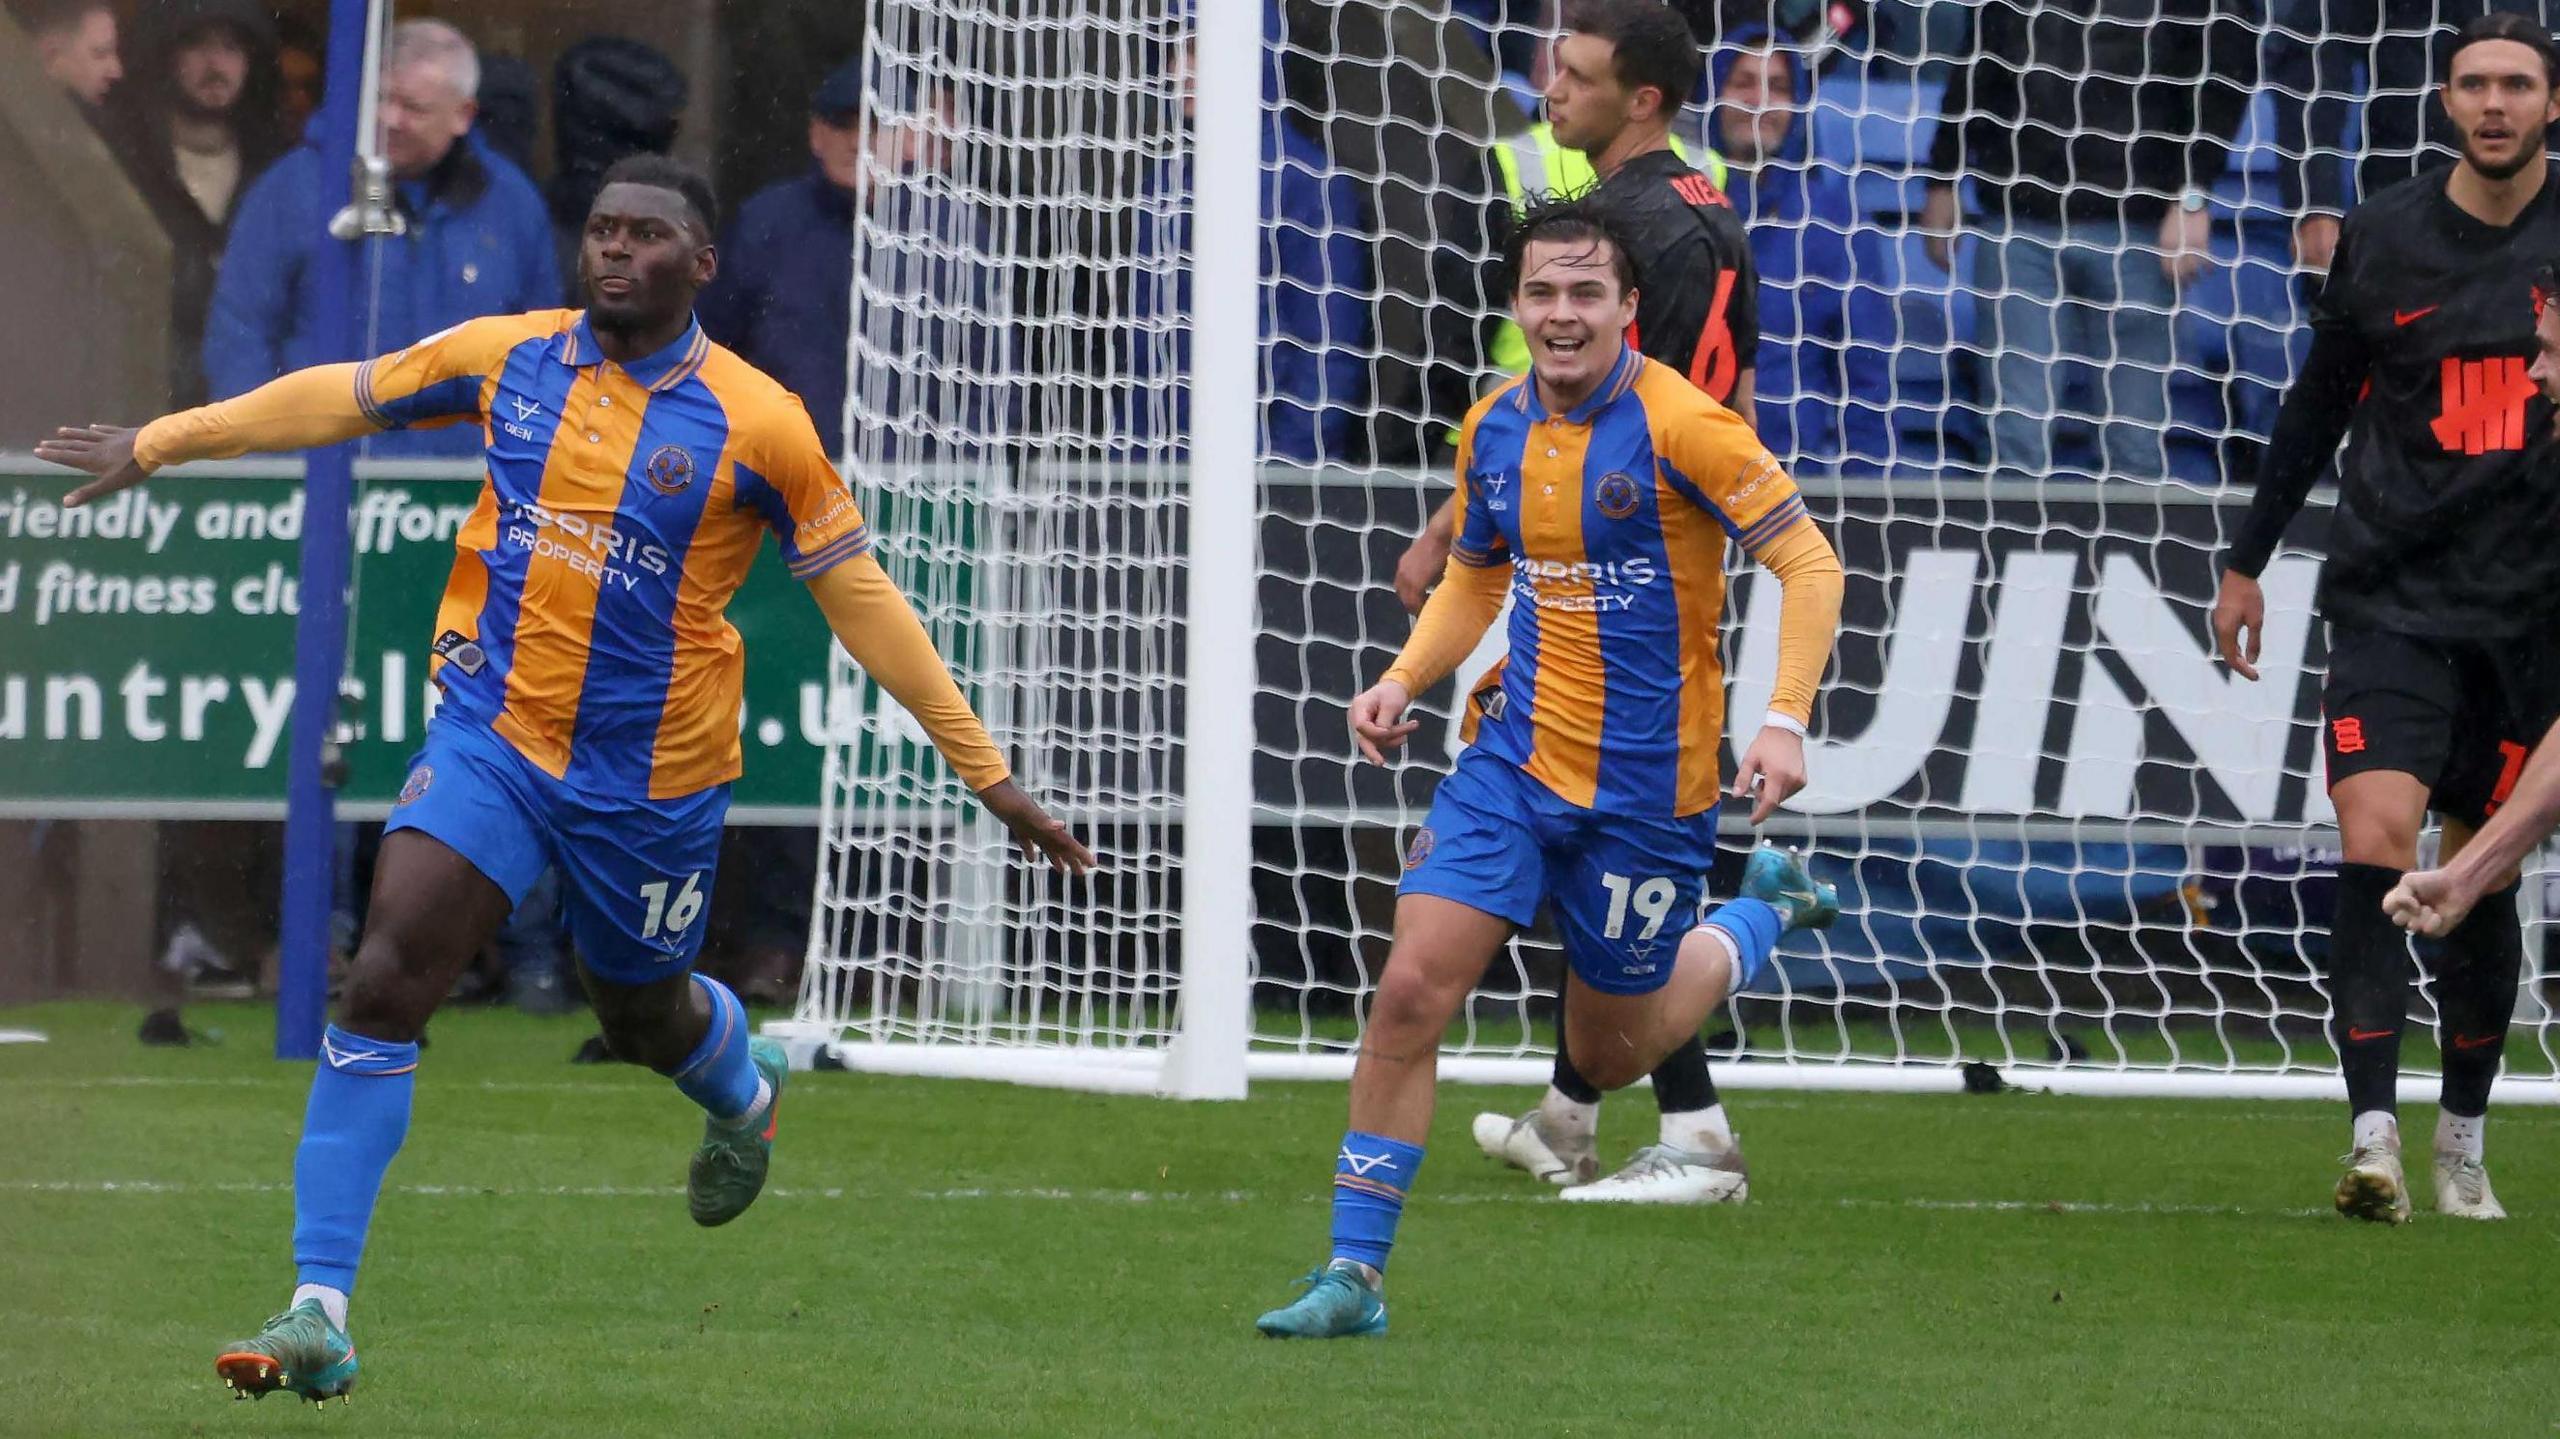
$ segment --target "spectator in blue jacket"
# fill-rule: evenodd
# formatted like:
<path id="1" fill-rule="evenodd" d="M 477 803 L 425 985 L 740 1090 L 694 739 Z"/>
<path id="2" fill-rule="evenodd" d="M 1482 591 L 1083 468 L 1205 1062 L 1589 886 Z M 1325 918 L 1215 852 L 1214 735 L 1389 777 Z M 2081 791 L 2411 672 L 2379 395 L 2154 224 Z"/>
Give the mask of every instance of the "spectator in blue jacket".
<path id="1" fill-rule="evenodd" d="M 1372 327 L 1367 211 L 1355 182 L 1332 164 L 1321 143 L 1284 114 L 1276 64 L 1266 63 L 1259 167 L 1261 178 L 1260 330 L 1265 424 L 1261 452 L 1269 460 L 1306 464 L 1354 459 L 1355 423 L 1370 394 Z M 1139 446 L 1177 445 L 1188 430 L 1188 392 L 1178 378 L 1169 403 L 1157 402 L 1149 385 L 1160 363 L 1176 378 L 1189 372 L 1188 325 L 1174 326 L 1161 344 L 1143 343 L 1149 329 L 1192 314 L 1188 269 L 1179 260 L 1191 250 L 1186 197 L 1192 188 L 1187 148 L 1184 159 L 1170 163 L 1149 181 L 1146 207 L 1171 219 L 1141 231 L 1135 245 L 1130 313 L 1140 324 L 1127 369 L 1136 383 L 1117 405 L 1115 440 Z M 1187 120 L 1197 107 L 1188 50 L 1180 56 L 1182 109 Z M 1276 13 L 1266 12 L 1266 32 L 1276 29 Z"/>
<path id="2" fill-rule="evenodd" d="M 1841 457 L 1841 406 L 1845 391 L 1845 306 L 1853 275 L 1850 241 L 1854 210 L 1846 178 L 1810 159 L 1807 140 L 1812 85 L 1799 52 L 1782 46 L 1766 26 L 1746 25 L 1735 28 L 1711 58 L 1710 143 L 1727 164 L 1726 194 L 1747 226 L 1759 283 L 1760 345 L 1755 386 L 1756 429 L 1772 452 L 1796 464 L 1836 465 Z"/>
<path id="3" fill-rule="evenodd" d="M 480 70 L 476 53 L 462 33 L 439 21 L 417 20 L 396 27 L 383 65 L 379 107 L 382 140 L 408 233 L 367 242 L 369 265 L 355 351 L 325 354 L 313 330 L 312 261 L 346 192 L 344 173 L 309 139 L 270 168 L 240 202 L 216 282 L 204 342 L 205 372 L 214 398 L 235 396 L 293 369 L 390 350 L 468 319 L 556 306 L 562 293 L 542 198 L 524 174 L 471 135 Z M 389 432 L 366 441 L 368 455 L 407 458 L 476 455 L 482 440 L 466 426 Z"/>
<path id="4" fill-rule="evenodd" d="M 863 460 L 928 457 L 947 445 L 998 440 L 1010 413 L 999 401 L 1003 380 L 1000 278 L 983 215 L 942 182 L 957 116 L 948 92 L 929 92 L 895 107 L 866 94 L 858 60 L 830 73 L 811 100 L 809 171 L 760 191 L 741 206 L 720 249 L 720 272 L 696 303 L 704 330 L 798 394 L 830 448 Z M 856 332 L 854 296 L 858 221 L 864 228 L 861 324 Z M 851 424 L 847 378 L 860 366 L 863 424 Z"/>

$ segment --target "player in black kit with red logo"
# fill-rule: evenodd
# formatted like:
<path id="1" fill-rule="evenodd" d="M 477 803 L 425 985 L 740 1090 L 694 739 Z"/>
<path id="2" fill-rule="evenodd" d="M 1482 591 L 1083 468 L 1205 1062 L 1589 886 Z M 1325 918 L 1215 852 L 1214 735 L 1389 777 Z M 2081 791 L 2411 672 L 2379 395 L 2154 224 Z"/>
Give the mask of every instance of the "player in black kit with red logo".
<path id="1" fill-rule="evenodd" d="M 2326 769 L 2344 848 L 2329 955 L 2332 1025 L 2353 1112 L 2354 1146 L 2334 1198 L 2342 1214 L 2397 1223 L 2411 1213 L 2394 1108 L 2411 964 L 2406 940 L 2383 911 L 2383 898 L 2413 864 L 2427 811 L 2440 817 L 2444 852 L 2455 854 L 2504 799 L 2554 713 L 2546 626 L 2560 605 L 2560 486 L 2536 481 L 2526 450 L 2551 428 L 2551 410 L 2527 372 L 2536 353 L 2534 277 L 2560 253 L 2560 178 L 2543 148 L 2544 129 L 2559 115 L 2560 53 L 2549 34 L 2516 14 L 2494 13 L 2465 25 L 2449 51 L 2440 99 L 2461 140 L 2461 159 L 2378 193 L 2350 214 L 2312 317 L 2312 346 L 2280 413 L 2247 520 L 2228 550 L 2213 622 L 2223 660 L 2252 680 L 2266 604 L 2257 577 L 2343 436 L 2341 487 L 2317 598 L 2331 638 L 2323 702 Z M 2433 1163 L 2438 1212 L 2476 1219 L 2504 1218 L 2481 1163 L 2481 1126 L 2517 993 L 2521 945 L 2513 872 L 2443 940 L 2437 985 L 2444 1076 Z"/>

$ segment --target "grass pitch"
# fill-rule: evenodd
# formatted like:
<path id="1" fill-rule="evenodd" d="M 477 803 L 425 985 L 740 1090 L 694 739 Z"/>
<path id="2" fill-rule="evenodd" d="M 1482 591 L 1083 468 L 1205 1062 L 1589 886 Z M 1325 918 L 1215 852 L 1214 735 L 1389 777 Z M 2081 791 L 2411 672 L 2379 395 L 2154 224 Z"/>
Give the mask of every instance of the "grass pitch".
<path id="1" fill-rule="evenodd" d="M 1273 1344 L 1249 1328 L 1324 1253 L 1326 1183 L 1344 1115 L 1339 1085 L 1264 1084 L 1245 1105 L 1196 1105 L 835 1073 L 794 1076 L 766 1198 L 728 1229 L 696 1230 L 679 1189 L 699 1119 L 662 1080 L 625 1066 L 571 1067 L 585 1024 L 464 1011 L 435 1022 L 410 1137 L 375 1225 L 352 1325 L 365 1368 L 351 1408 L 228 1403 L 210 1365 L 219 1343 L 252 1331 L 289 1293 L 290 1161 L 309 1069 L 270 1061 L 267 1013 L 243 1006 L 190 1012 L 229 1034 L 218 1048 L 142 1050 L 128 1009 L 71 1004 L 0 1012 L 0 1024 L 49 1030 L 51 1044 L 0 1047 L 0 1433 L 34 1435 L 1280 1435 L 1363 1431 L 1423 1435 L 2553 1434 L 2560 1421 L 2560 1113 L 2508 1109 L 2491 1123 L 2491 1169 L 2514 1220 L 2486 1226 L 2430 1218 L 2398 1231 L 2346 1224 L 2326 1211 L 2346 1123 L 2332 1104 L 1730 1094 L 1756 1179 L 1742 1209 L 1643 1211 L 1574 1209 L 1476 1155 L 1465 1128 L 1476 1108 L 1521 1108 L 1528 1092 L 1448 1088 L 1388 1287 L 1394 1330 L 1384 1341 Z M 1651 1135 L 1651 1103 L 1635 1094 L 1605 1111 L 1603 1155 L 1612 1161 Z M 2409 1114 L 2421 1157 L 2433 1116 Z"/>

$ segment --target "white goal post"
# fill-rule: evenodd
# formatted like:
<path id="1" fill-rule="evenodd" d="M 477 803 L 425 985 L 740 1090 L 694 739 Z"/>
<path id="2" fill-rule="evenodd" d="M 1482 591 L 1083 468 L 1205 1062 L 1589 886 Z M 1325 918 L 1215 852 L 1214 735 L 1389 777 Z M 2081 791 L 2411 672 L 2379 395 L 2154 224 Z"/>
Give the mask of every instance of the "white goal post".
<path id="1" fill-rule="evenodd" d="M 1202 1098 L 1241 1098 L 1250 1078 L 1344 1078 L 1385 956 L 1399 859 L 1457 745 L 1452 686 L 1422 699 L 1423 729 L 1392 771 L 1353 762 L 1342 712 L 1407 634 L 1393 566 L 1448 482 L 1442 457 L 1454 408 L 1493 377 L 1484 342 L 1492 147 L 1529 123 L 1493 59 L 1449 0 L 1077 0 L 867 0 L 866 91 L 880 126 L 858 215 L 846 463 L 891 567 L 1030 789 L 1106 856 L 1100 875 L 1074 884 L 1023 863 L 895 705 L 836 654 L 817 901 L 797 1010 L 771 1026 L 802 1063 Z M 2256 685 L 2221 670 L 2205 629 L 2221 543 L 2247 502 L 2246 484 L 1988 478 L 1963 455 L 1984 420 L 1977 287 L 1927 265 L 1895 206 L 1917 180 L 1938 102 L 1926 54 L 1791 52 L 1820 82 L 1794 111 L 1812 157 L 1856 197 L 1852 221 L 1754 221 L 1764 269 L 1760 410 L 1850 573 L 1843 635 L 1808 752 L 1814 785 L 1764 833 L 1805 846 L 1847 910 L 1828 935 L 1791 937 L 1766 979 L 1709 1026 L 1718 1083 L 1733 1088 L 1957 1090 L 1989 1070 L 2024 1087 L 2103 1095 L 2342 1096 L 2319 977 L 2333 829 L 2318 771 L 2320 632 L 2309 608 L 2325 511 L 2316 502 L 2265 577 L 2271 617 Z M 2219 195 L 2216 262 L 2179 302 L 2175 438 L 2244 483 L 2302 314 L 2301 286 L 2260 247 L 2276 223 L 2256 111 Z M 1550 936 L 1529 935 L 1499 957 L 1443 1048 L 1444 1078 L 1531 1085 L 1547 1078 L 1561 960 Z M 2498 1100 L 2560 1103 L 2560 1029 L 2545 1004 L 2543 869 L 2526 883 L 2527 971 Z M 1729 715 L 1759 715 L 1775 673 L 1776 583 L 1737 570 L 1728 609 Z M 2432 988 L 2421 978 L 2410 1036 L 2432 1031 Z M 2419 1052 L 2402 1097 L 2435 1097 Z M 1727 814 L 1732 869 L 1752 834 Z"/>

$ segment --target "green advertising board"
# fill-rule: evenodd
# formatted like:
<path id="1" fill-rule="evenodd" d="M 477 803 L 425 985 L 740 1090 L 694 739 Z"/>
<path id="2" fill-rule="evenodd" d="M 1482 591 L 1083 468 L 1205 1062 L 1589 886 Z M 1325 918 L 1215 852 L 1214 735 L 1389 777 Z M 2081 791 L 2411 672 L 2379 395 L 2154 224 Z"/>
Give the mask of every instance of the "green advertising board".
<path id="1" fill-rule="evenodd" d="M 69 474 L 22 457 L 0 461 L 0 817 L 281 817 L 292 698 L 298 551 L 305 506 L 297 462 L 238 463 L 173 471 L 82 511 L 61 508 Z M 396 794 L 435 700 L 425 666 L 435 613 L 454 558 L 453 537 L 477 498 L 477 481 L 440 466 L 365 465 L 352 515 L 354 590 L 341 722 L 348 773 L 338 799 L 348 817 L 379 817 Z M 908 764 L 944 779 L 905 719 L 866 683 L 829 688 L 831 637 L 817 608 L 769 544 L 727 612 L 744 641 L 743 776 L 733 793 L 733 822 L 815 823 L 829 735 L 859 745 L 860 774 Z M 875 732 L 900 736 L 888 747 L 866 742 Z M 861 724 L 866 711 L 901 723 Z M 944 517 L 966 532 L 969 516 Z"/>

